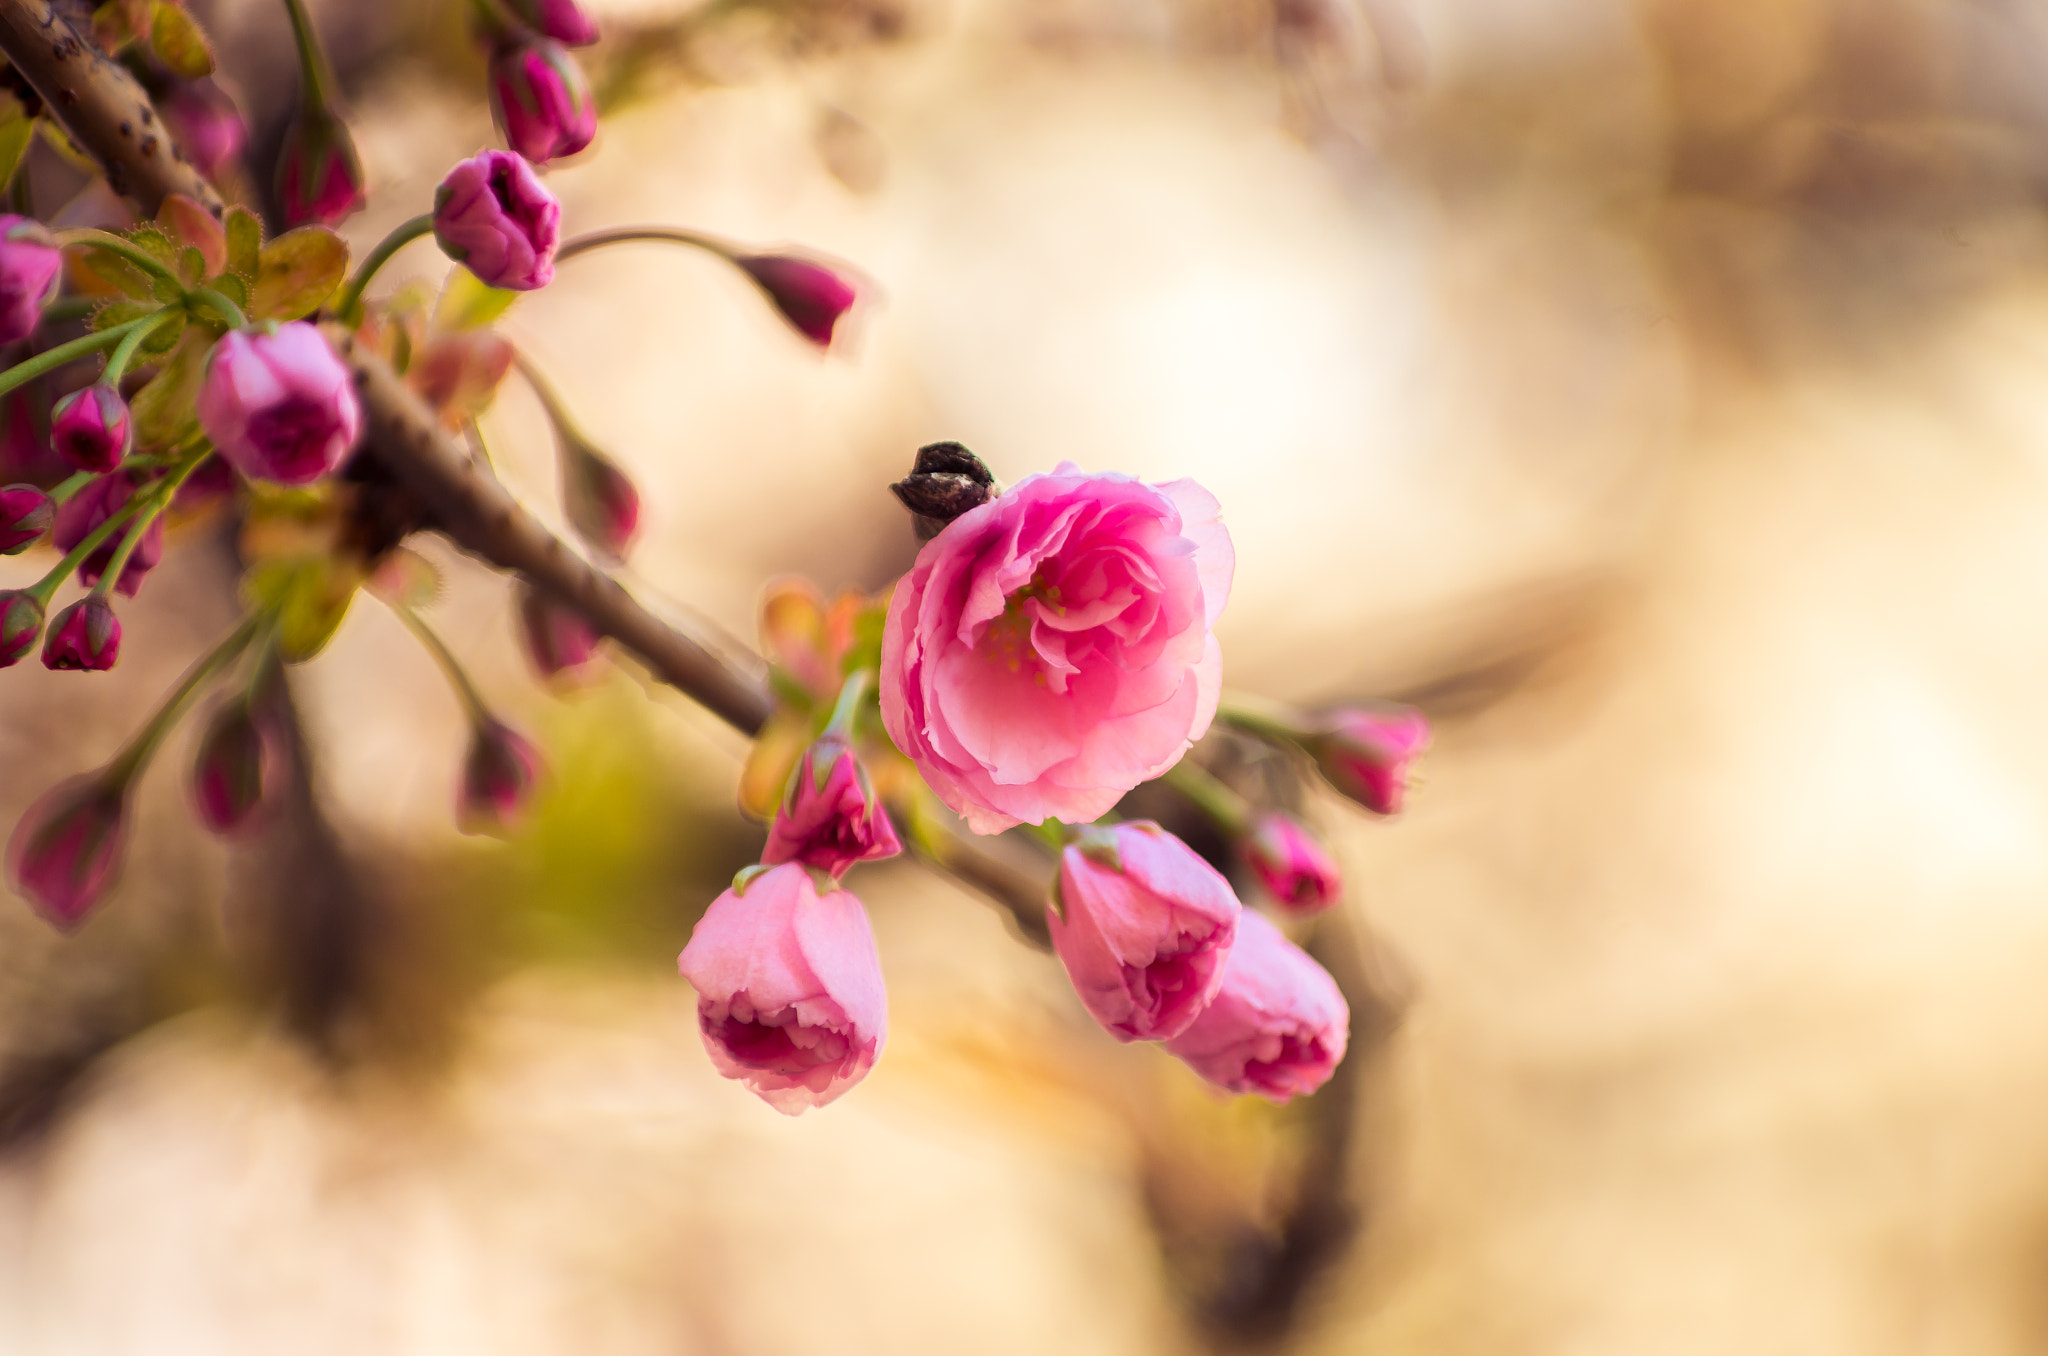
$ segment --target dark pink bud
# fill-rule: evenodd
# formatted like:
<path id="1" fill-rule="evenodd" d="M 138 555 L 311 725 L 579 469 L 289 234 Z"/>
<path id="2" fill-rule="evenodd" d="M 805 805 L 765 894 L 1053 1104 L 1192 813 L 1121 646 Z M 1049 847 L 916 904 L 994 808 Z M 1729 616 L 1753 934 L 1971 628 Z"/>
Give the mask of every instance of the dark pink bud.
<path id="1" fill-rule="evenodd" d="M 540 757 L 531 744 L 500 721 L 487 719 L 475 725 L 457 800 L 457 824 L 465 833 L 507 833 L 516 826 L 528 806 L 541 771 Z"/>
<path id="2" fill-rule="evenodd" d="M 29 485 L 7 485 L 0 488 L 0 555 L 15 555 L 27 549 L 52 528 L 55 516 L 55 507 L 49 496 L 40 489 Z"/>
<path id="3" fill-rule="evenodd" d="M 309 224 L 335 225 L 366 204 L 362 166 L 345 124 L 325 107 L 301 109 L 287 134 L 277 172 L 277 193 L 287 227 Z"/>
<path id="4" fill-rule="evenodd" d="M 789 324 L 817 346 L 828 347 L 832 342 L 835 326 L 856 300 L 856 289 L 835 271 L 800 257 L 783 255 L 740 256 L 733 261 L 758 284 Z"/>
<path id="5" fill-rule="evenodd" d="M 360 429 L 360 406 L 347 369 L 318 329 L 308 322 L 295 321 L 273 327 L 229 332 L 214 345 L 197 401 L 197 420 L 218 451 L 246 477 L 291 485 L 306 484 L 339 468 L 356 444 Z"/>
<path id="6" fill-rule="evenodd" d="M 100 381 L 61 398 L 53 408 L 52 444 L 76 468 L 96 472 L 112 471 L 126 456 L 132 443 L 132 422 L 128 405 L 116 389 Z"/>
<path id="7" fill-rule="evenodd" d="M 1239 852 L 1270 894 L 1284 907 L 1296 914 L 1313 914 L 1334 904 L 1341 890 L 1341 878 L 1325 847 L 1298 821 L 1285 814 L 1271 813 L 1262 816 L 1238 842 Z"/>
<path id="8" fill-rule="evenodd" d="M 108 785 L 101 774 L 91 774 L 62 783 L 31 806 L 19 822 L 8 843 L 6 856 L 9 879 L 47 921 L 66 931 L 73 930 L 102 899 L 117 876 L 126 841 L 125 785 Z"/>
<path id="9" fill-rule="evenodd" d="M 1301 741 L 1335 789 L 1376 814 L 1391 815 L 1399 813 L 1417 761 L 1430 743 L 1430 732 L 1426 718 L 1414 708 L 1392 704 L 1342 710 L 1332 713 L 1322 727 Z"/>
<path id="10" fill-rule="evenodd" d="M 575 0 L 506 0 L 507 6 L 520 21 L 543 36 L 570 47 L 586 46 L 598 41 L 599 34 L 596 24 Z"/>
<path id="11" fill-rule="evenodd" d="M 1090 830 L 1063 851 L 1056 906 L 1047 911 L 1051 939 L 1084 1005 L 1111 1034 L 1124 1041 L 1167 1039 L 1185 1030 L 1216 993 L 1242 910 L 1227 881 L 1184 843 L 1148 821 L 1134 821 Z"/>
<path id="12" fill-rule="evenodd" d="M 63 259 L 51 234 L 40 222 L 14 214 L 0 214 L 0 343 L 11 343 L 27 337 L 38 326 L 43 309 L 57 292 Z"/>
<path id="13" fill-rule="evenodd" d="M 892 857 L 902 850 L 898 836 L 851 743 L 842 735 L 827 734 L 811 745 L 792 774 L 783 800 L 775 815 L 762 856 L 763 864 L 794 862 L 826 872 L 836 879 L 858 862 Z"/>
<path id="14" fill-rule="evenodd" d="M 0 591 L 0 668 L 9 667 L 19 662 L 34 650 L 44 622 L 44 606 L 37 596 L 25 590 Z"/>
<path id="15" fill-rule="evenodd" d="M 194 807 L 202 823 L 215 834 L 231 835 L 250 825 L 263 804 L 271 768 L 270 743 L 246 700 L 233 700 L 223 705 L 211 719 L 200 743 L 193 768 L 191 790 Z"/>
<path id="16" fill-rule="evenodd" d="M 198 513 L 231 496 L 236 484 L 235 469 L 222 457 L 209 457 L 188 475 L 173 495 L 172 506 L 181 513 Z"/>
<path id="17" fill-rule="evenodd" d="M 560 206 L 526 161 L 512 151 L 488 150 L 455 166 L 437 190 L 433 219 L 436 238 L 444 252 L 489 286 L 521 291 L 544 287 L 554 276 L 553 258 L 559 241 Z"/>
<path id="18" fill-rule="evenodd" d="M 174 139 L 190 160 L 207 178 L 217 178 L 224 167 L 241 153 L 247 139 L 247 126 L 232 98 L 211 80 L 179 82 L 155 103 Z"/>
<path id="19" fill-rule="evenodd" d="M 1167 1048 L 1209 1082 L 1232 1094 L 1256 1093 L 1280 1104 L 1320 1088 L 1343 1058 L 1348 1042 L 1348 1005 L 1328 973 L 1263 917 L 1247 911 L 1242 918 L 1215 997 L 1186 1030 L 1167 1042 Z"/>
<path id="20" fill-rule="evenodd" d="M 46 380 L 36 379 L 0 396 L 0 481 L 53 484 L 67 477 L 71 469 L 49 444 L 50 405 Z"/>
<path id="21" fill-rule="evenodd" d="M 103 476 L 81 489 L 56 512 L 52 539 L 58 549 L 67 553 L 79 545 L 97 527 L 125 505 L 140 483 L 135 472 L 116 472 Z M 148 572 L 162 559 L 164 529 L 161 517 L 153 518 L 114 586 L 125 596 L 135 596 Z M 89 586 L 98 583 L 123 536 L 117 533 L 87 557 L 79 569 L 79 580 Z"/>
<path id="22" fill-rule="evenodd" d="M 612 460 L 576 438 L 559 438 L 565 514 L 579 536 L 606 557 L 623 560 L 639 527 L 640 497 L 631 480 Z"/>
<path id="23" fill-rule="evenodd" d="M 520 635 L 528 658 L 543 679 L 574 679 L 584 675 L 595 660 L 601 637 L 580 612 L 557 603 L 529 586 L 524 591 L 520 603 Z"/>
<path id="24" fill-rule="evenodd" d="M 494 117 L 512 149 L 536 165 L 578 153 L 594 139 L 598 114 L 579 65 L 558 42 L 544 40 L 501 47 L 492 57 L 489 84 Z"/>
<path id="25" fill-rule="evenodd" d="M 42 658 L 46 667 L 56 670 L 104 671 L 112 668 L 118 659 L 121 625 L 111 606 L 99 594 L 91 594 L 58 614 L 51 623 L 46 636 Z"/>

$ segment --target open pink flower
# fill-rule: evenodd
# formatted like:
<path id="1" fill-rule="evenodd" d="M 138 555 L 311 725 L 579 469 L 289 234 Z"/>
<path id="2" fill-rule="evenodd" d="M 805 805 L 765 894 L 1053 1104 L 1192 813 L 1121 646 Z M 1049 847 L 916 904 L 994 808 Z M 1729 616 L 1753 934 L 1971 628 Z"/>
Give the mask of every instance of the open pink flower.
<path id="1" fill-rule="evenodd" d="M 560 239 L 560 204 L 522 157 L 510 151 L 487 150 L 457 164 L 444 179 L 436 193 L 433 217 L 435 237 L 446 255 L 464 264 L 479 280 L 491 287 L 523 291 L 544 287 L 554 276 L 553 258 Z"/>
<path id="2" fill-rule="evenodd" d="M 900 840 L 853 747 L 844 736 L 829 733 L 811 744 L 791 776 L 785 797 L 774 818 L 761 860 L 769 864 L 792 861 L 821 870 L 836 878 L 860 861 L 892 858 L 902 850 Z"/>
<path id="3" fill-rule="evenodd" d="M 1051 939 L 1084 1005 L 1109 1032 L 1124 1041 L 1167 1039 L 1188 1027 L 1216 993 L 1242 910 L 1228 882 L 1184 843 L 1150 822 L 1136 821 L 1090 831 L 1062 853 L 1057 906 L 1047 910 Z"/>
<path id="4" fill-rule="evenodd" d="M 940 797 L 981 834 L 1051 817 L 1081 823 L 1105 813 L 1129 789 L 1171 767 L 1214 718 L 1222 661 L 1211 628 L 1229 595 L 1235 556 L 1215 499 L 1189 479 L 1156 486 L 1115 474 L 1086 474 L 1064 463 L 959 516 L 928 542 L 891 597 L 882 649 L 880 705 L 888 733 Z"/>
<path id="5" fill-rule="evenodd" d="M 697 989 L 700 1032 L 711 1060 L 723 1076 L 742 1081 L 779 1112 L 791 1115 L 832 1102 L 867 1075 L 886 1038 L 886 1009 L 883 982 L 867 918 L 857 898 L 841 888 L 819 895 L 804 866 L 787 863 L 744 875 L 709 907 L 678 959 L 679 971 Z"/>
<path id="6" fill-rule="evenodd" d="M 1167 1042 L 1167 1049 L 1214 1085 L 1233 1093 L 1257 1093 L 1279 1103 L 1313 1092 L 1326 1081 L 1344 1056 L 1348 1039 L 1348 1005 L 1328 973 L 1263 917 L 1247 911 L 1240 920 L 1236 941 L 1223 970 L 1221 985 L 1212 1001 L 1185 1031 Z"/>

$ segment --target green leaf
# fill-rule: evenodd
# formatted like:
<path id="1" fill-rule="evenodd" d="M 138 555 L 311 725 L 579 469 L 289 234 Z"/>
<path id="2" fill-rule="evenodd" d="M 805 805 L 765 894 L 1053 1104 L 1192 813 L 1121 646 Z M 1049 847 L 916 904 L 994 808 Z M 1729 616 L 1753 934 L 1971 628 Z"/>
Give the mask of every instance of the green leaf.
<path id="1" fill-rule="evenodd" d="M 308 225 L 289 231 L 262 247 L 250 307 L 254 319 L 296 320 L 315 311 L 330 297 L 345 275 L 349 260 L 348 248 L 337 233 L 324 226 Z"/>
<path id="2" fill-rule="evenodd" d="M 228 209 L 224 221 L 227 245 L 227 268 L 250 279 L 257 277 L 259 269 L 259 256 L 263 241 L 262 227 L 257 218 L 245 208 L 238 206 Z"/>
<path id="3" fill-rule="evenodd" d="M 489 288 L 465 268 L 458 267 L 450 272 L 434 314 L 433 324 L 436 329 L 456 331 L 479 328 L 489 325 L 505 312 L 520 295 L 516 290 Z"/>
<path id="4" fill-rule="evenodd" d="M 152 222 L 145 222 L 128 231 L 126 238 L 167 265 L 175 265 L 180 246 L 164 228 Z"/>
<path id="5" fill-rule="evenodd" d="M 187 246 L 181 251 L 177 265 L 178 274 L 187 287 L 197 287 L 207 279 L 206 259 L 201 250 L 195 246 Z"/>
<path id="6" fill-rule="evenodd" d="M 368 582 L 369 589 L 380 598 L 396 606 L 417 609 L 430 607 L 441 594 L 443 586 L 442 572 L 430 561 L 411 549 L 401 546 L 386 554 L 380 561 Z"/>
<path id="7" fill-rule="evenodd" d="M 200 327 L 189 327 L 174 352 L 154 377 L 131 401 L 138 445 L 151 448 L 174 442 L 196 427 L 194 407 L 214 335 Z"/>
<path id="8" fill-rule="evenodd" d="M 135 266 L 107 250 L 89 249 L 82 255 L 83 267 L 94 275 L 129 297 L 140 301 L 152 303 L 145 309 L 153 310 L 157 308 L 154 280 Z"/>
<path id="9" fill-rule="evenodd" d="M 5 101 L 13 107 L 13 114 L 0 119 L 0 189 L 10 184 L 34 137 L 37 120 L 26 116 L 17 100 L 10 95 Z"/>
<path id="10" fill-rule="evenodd" d="M 228 244 L 222 223 L 195 200 L 180 194 L 171 194 L 165 198 L 157 217 L 158 223 L 180 245 L 198 248 L 202 257 L 204 271 L 196 282 L 221 272 L 228 267 Z"/>
<path id="11" fill-rule="evenodd" d="M 36 125 L 45 142 L 75 167 L 95 177 L 101 173 L 99 165 L 75 143 L 56 121 L 49 118 L 38 118 Z"/>
<path id="12" fill-rule="evenodd" d="M 266 561 L 252 567 L 244 577 L 242 587 L 245 598 L 253 606 L 273 612 L 278 620 L 277 643 L 281 657 L 288 662 L 299 662 L 317 653 L 331 638 L 345 617 L 360 580 L 352 565 L 329 557 L 309 556 Z"/>
<path id="13" fill-rule="evenodd" d="M 113 301 L 99 307 L 91 317 L 90 328 L 96 332 L 105 330 L 155 313 L 159 308 L 153 304 L 137 301 Z"/>
<path id="14" fill-rule="evenodd" d="M 172 319 L 153 329 L 140 346 L 141 352 L 147 355 L 159 356 L 172 352 L 186 330 L 187 318 L 182 312 Z"/>
<path id="15" fill-rule="evenodd" d="M 187 79 L 199 79 L 211 74 L 214 68 L 214 59 L 204 32 L 186 10 L 178 4 L 157 0 L 151 22 L 151 44 L 157 56 L 175 73 Z"/>
<path id="16" fill-rule="evenodd" d="M 246 277 L 238 273 L 225 273 L 214 279 L 211 285 L 246 311 L 250 300 L 250 284 Z"/>

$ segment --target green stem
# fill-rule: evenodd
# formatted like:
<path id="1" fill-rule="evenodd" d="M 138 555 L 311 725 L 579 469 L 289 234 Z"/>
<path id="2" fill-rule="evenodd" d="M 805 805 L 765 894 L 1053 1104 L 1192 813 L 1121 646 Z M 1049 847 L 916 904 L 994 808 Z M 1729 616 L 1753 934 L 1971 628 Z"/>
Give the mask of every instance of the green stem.
<path id="1" fill-rule="evenodd" d="M 207 681 L 235 659 L 255 636 L 266 618 L 263 614 L 253 614 L 244 619 L 225 639 L 193 665 L 158 710 L 107 767 L 108 785 L 117 786 L 126 782 L 142 769 L 192 699 Z"/>
<path id="2" fill-rule="evenodd" d="M 1246 799 L 1186 757 L 1164 774 L 1162 780 L 1182 794 L 1224 831 L 1233 835 L 1242 833 L 1249 827 L 1254 810 Z"/>
<path id="3" fill-rule="evenodd" d="M 229 322 L 230 328 L 238 330 L 248 327 L 248 319 L 239 306 L 224 294 L 212 288 L 201 287 L 192 290 L 188 296 L 205 304 L 212 309 L 223 319 Z"/>
<path id="4" fill-rule="evenodd" d="M 125 526 L 143 507 L 143 496 L 136 495 L 88 533 L 57 565 L 27 591 L 37 597 L 40 604 L 47 609 L 58 588 L 110 537 Z"/>
<path id="5" fill-rule="evenodd" d="M 54 505 L 61 506 L 87 485 L 98 478 L 98 473 L 90 471 L 79 471 L 70 476 L 49 492 L 49 497 Z"/>
<path id="6" fill-rule="evenodd" d="M 578 236 L 563 243 L 556 252 L 555 259 L 557 265 L 586 252 L 622 243 L 651 242 L 679 244 L 707 251 L 730 261 L 744 253 L 737 246 L 710 236 L 680 228 L 652 226 L 638 226 L 607 229 Z"/>
<path id="7" fill-rule="evenodd" d="M 391 608 L 425 645 L 449 679 L 474 722 L 481 725 L 492 719 L 490 711 L 466 670 L 441 638 L 412 607 L 393 603 Z"/>
<path id="8" fill-rule="evenodd" d="M 523 352 L 515 352 L 515 363 L 523 377 L 542 405 L 546 415 L 561 440 L 587 447 L 590 441 L 570 415 L 554 388 L 547 382 Z"/>
<path id="9" fill-rule="evenodd" d="M 164 510 L 181 485 L 206 458 L 209 453 L 202 453 L 185 462 L 142 494 L 133 497 L 145 501 L 92 591 L 95 595 L 104 596 L 113 587 L 148 530 L 151 522 Z"/>
<path id="10" fill-rule="evenodd" d="M 1023 825 L 1025 829 L 1038 837 L 1049 846 L 1056 856 L 1062 853 L 1067 846 L 1079 837 L 1080 830 L 1057 819 L 1048 819 L 1037 825 Z"/>
<path id="11" fill-rule="evenodd" d="M 1220 704 L 1216 717 L 1230 727 L 1272 743 L 1289 744 L 1298 743 L 1310 733 L 1299 714 L 1286 707 L 1242 693 L 1229 693 Z"/>
<path id="12" fill-rule="evenodd" d="M 862 709 L 862 703 L 875 676 L 873 669 L 861 668 L 847 677 L 843 684 L 835 706 L 824 731 L 826 735 L 838 734 L 849 739 L 853 738 L 855 722 Z"/>
<path id="13" fill-rule="evenodd" d="M 309 110 L 326 107 L 329 103 L 330 80 L 326 59 L 315 28 L 302 0 L 283 0 L 291 21 L 301 69 L 302 89 L 302 106 Z"/>
<path id="14" fill-rule="evenodd" d="M 75 228 L 54 233 L 60 247 L 80 245 L 101 249 L 118 256 L 154 277 L 167 281 L 182 290 L 183 284 L 169 265 L 133 242 L 108 232 L 90 228 Z"/>
<path id="15" fill-rule="evenodd" d="M 151 315 L 106 330 L 93 333 L 48 350 L 0 372 L 0 395 L 5 393 L 83 356 L 118 345 L 133 328 L 154 322 L 158 317 Z"/>
<path id="16" fill-rule="evenodd" d="M 362 295 L 368 283 L 382 266 L 405 245 L 433 231 L 434 219 L 432 214 L 422 214 L 402 223 L 385 236 L 364 258 L 356 273 L 347 283 L 332 309 L 346 324 L 359 323 L 358 309 Z"/>
<path id="17" fill-rule="evenodd" d="M 72 294 L 57 298 L 43 309 L 41 318 L 44 323 L 59 323 L 85 319 L 107 301 L 107 297 L 78 294 Z"/>
<path id="18" fill-rule="evenodd" d="M 151 333 L 176 315 L 174 311 L 164 310 L 142 318 L 126 331 L 108 361 L 100 379 L 102 383 L 116 388 L 135 354 Z"/>

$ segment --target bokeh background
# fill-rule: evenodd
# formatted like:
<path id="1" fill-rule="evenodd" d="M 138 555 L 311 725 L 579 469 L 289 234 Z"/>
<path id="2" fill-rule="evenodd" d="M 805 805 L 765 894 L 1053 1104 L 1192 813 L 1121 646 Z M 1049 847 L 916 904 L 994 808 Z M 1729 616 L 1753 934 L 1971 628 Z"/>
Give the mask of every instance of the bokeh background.
<path id="1" fill-rule="evenodd" d="M 1288 1112 L 1216 1100 L 1156 1050 L 1117 1048 L 1086 1021 L 1057 968 L 971 894 L 906 864 L 862 871 L 891 993 L 889 1051 L 856 1094 L 792 1122 L 710 1072 L 672 959 L 702 907 L 761 840 L 734 807 L 741 741 L 627 668 L 564 700 L 521 667 L 504 583 L 449 551 L 436 618 L 492 697 L 541 735 L 555 774 L 532 828 L 508 843 L 463 840 L 450 823 L 462 724 L 430 661 L 371 599 L 299 678 L 308 790 L 261 845 L 230 856 L 189 825 L 173 751 L 150 778 L 125 886 L 75 939 L 0 908 L 0 1351 L 32 1353 L 1203 1353 L 2026 1353 L 2048 1340 L 2048 967 L 2048 10 L 2007 0 L 597 0 L 607 114 L 595 149 L 551 176 L 572 231 L 651 220 L 830 251 L 872 284 L 851 352 L 819 360 L 713 261 L 652 247 L 582 258 L 505 322 L 642 486 L 652 520 L 631 569 L 645 595 L 745 637 L 768 579 L 882 589 L 916 546 L 886 487 L 923 441 L 963 440 L 1009 481 L 1057 462 L 1203 481 L 1224 503 L 1240 570 L 1221 632 L 1231 684 L 1296 703 L 1400 695 L 1438 723 L 1427 784 L 1398 822 L 1312 800 L 1351 885 L 1333 946 L 1361 998 L 1345 1077 Z M 373 184 L 359 246 L 423 208 L 447 165 L 493 140 L 462 4 L 321 4 Z M 0 709 L 0 813 L 105 756 L 232 610 L 227 529 L 176 538 L 110 676 L 10 671 Z M 294 90 L 283 13 L 265 0 L 200 1 L 265 163 Z M 547 428 L 516 382 L 484 419 L 506 479 L 555 516 Z M 437 281 L 446 264 L 422 243 L 391 274 Z"/>

